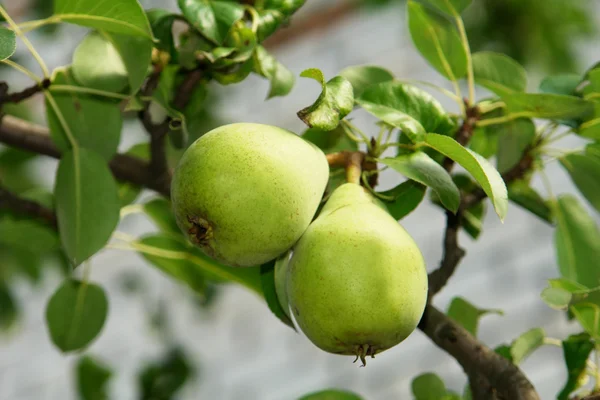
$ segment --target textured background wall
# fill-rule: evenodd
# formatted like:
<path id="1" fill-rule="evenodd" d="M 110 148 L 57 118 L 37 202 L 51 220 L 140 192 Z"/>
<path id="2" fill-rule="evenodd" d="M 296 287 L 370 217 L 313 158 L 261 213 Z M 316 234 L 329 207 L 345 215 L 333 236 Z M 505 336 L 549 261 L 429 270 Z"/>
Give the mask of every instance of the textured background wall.
<path id="1" fill-rule="evenodd" d="M 260 299 L 238 287 L 228 286 L 211 309 L 199 310 L 179 286 L 148 266 L 134 254 L 112 250 L 102 252 L 92 260 L 91 280 L 98 282 L 108 291 L 111 311 L 102 334 L 86 352 L 100 357 L 114 368 L 116 373 L 110 385 L 112 399 L 136 399 L 135 374 L 141 363 L 159 356 L 167 343 L 182 343 L 198 367 L 198 375 L 180 394 L 179 399 L 258 400 L 292 400 L 309 391 L 330 387 L 351 389 L 372 400 L 410 399 L 410 379 L 425 371 L 436 371 L 454 390 L 461 391 L 466 381 L 458 364 L 417 331 L 402 344 L 370 360 L 367 368 L 358 368 L 351 358 L 323 353 L 274 318 Z M 507 342 L 532 327 L 543 326 L 549 336 L 561 338 L 576 330 L 561 314 L 546 307 L 538 297 L 547 280 L 557 276 L 551 227 L 511 205 L 505 224 L 501 224 L 493 213 L 487 213 L 482 237 L 475 242 L 462 234 L 461 240 L 468 254 L 446 289 L 436 299 L 435 304 L 444 310 L 454 295 L 460 295 L 481 308 L 500 308 L 506 314 L 483 317 L 480 330 L 480 338 L 491 347 Z M 329 78 L 348 65 L 371 63 L 387 67 L 401 79 L 430 80 L 444 86 L 443 81 L 413 49 L 407 31 L 403 6 L 394 6 L 353 16 L 320 36 L 308 36 L 277 52 L 277 56 L 296 74 L 309 67 L 320 67 Z M 75 399 L 72 367 L 77 356 L 64 356 L 50 343 L 44 321 L 45 302 L 59 283 L 59 276 L 48 273 L 40 288 L 32 288 L 26 281 L 18 286 L 18 295 L 25 307 L 23 319 L 17 330 L 6 336 L 0 336 L 0 400 Z M 289 96 L 263 102 L 269 85 L 257 76 L 239 85 L 217 89 L 223 102 L 219 117 L 226 122 L 253 121 L 279 125 L 300 132 L 304 127 L 295 115 L 296 111 L 312 102 L 318 93 L 318 86 L 312 80 L 300 79 Z M 412 234 L 424 253 L 429 271 L 436 268 L 441 255 L 441 240 L 445 217 L 440 210 L 424 202 L 417 211 L 403 221 L 405 228 Z M 544 399 L 552 399 L 565 381 L 566 373 L 560 348 L 544 347 L 525 362 L 523 367 Z M 73 48 L 86 31 L 71 26 L 51 40 L 32 36 L 51 66 L 68 64 Z M 159 299 L 166 299 L 172 328 L 166 341 L 148 329 L 147 310 L 159 303 Z M 122 289 L 122 276 L 127 273 L 139 273 L 147 290 L 145 297 L 127 294 Z M 548 171 L 555 192 L 574 191 L 570 182 L 555 162 Z M 134 234 L 152 231 L 152 225 L 141 216 L 130 216 L 118 229 Z M 123 149 L 145 138 L 137 122 L 128 124 L 123 132 Z M 51 188 L 55 161 L 41 160 L 35 164 Z M 600 52 L 597 44 L 581 44 L 584 65 L 591 64 Z M 373 132 L 372 120 L 364 114 L 355 112 L 357 124 L 369 132 Z M 396 184 L 397 177 L 383 174 L 382 188 Z M 155 1 L 146 4 L 174 7 L 175 1 Z M 330 2 L 313 0 L 308 6 L 313 9 Z M 442 98 L 443 104 L 453 111 L 454 105 Z M 9 79 L 26 84 L 16 74 Z M 532 88 L 538 83 L 533 77 Z"/>

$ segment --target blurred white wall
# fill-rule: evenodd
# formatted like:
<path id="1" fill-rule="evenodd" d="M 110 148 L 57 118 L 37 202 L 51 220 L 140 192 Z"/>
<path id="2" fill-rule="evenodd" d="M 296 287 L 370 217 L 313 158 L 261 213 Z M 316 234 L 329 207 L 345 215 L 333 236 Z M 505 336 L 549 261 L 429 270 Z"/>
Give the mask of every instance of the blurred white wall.
<path id="1" fill-rule="evenodd" d="M 116 370 L 110 385 L 111 399 L 135 399 L 137 391 L 135 374 L 142 362 L 158 356 L 164 348 L 164 341 L 149 331 L 146 310 L 161 298 L 168 299 L 169 318 L 173 325 L 170 340 L 183 344 L 199 368 L 198 378 L 186 385 L 179 399 L 252 400 L 293 400 L 310 391 L 331 387 L 353 390 L 370 400 L 411 399 L 410 382 L 414 376 L 431 370 L 439 374 L 452 389 L 461 392 L 466 380 L 457 363 L 434 345 L 418 330 L 403 343 L 371 360 L 366 368 L 358 368 L 351 358 L 324 353 L 278 321 L 256 296 L 238 287 L 228 286 L 211 310 L 198 311 L 183 288 L 156 271 L 134 254 L 111 250 L 94 257 L 91 277 L 108 291 L 110 303 L 110 314 L 102 334 L 86 352 L 101 358 Z M 576 325 L 570 325 L 561 313 L 550 310 L 538 297 L 547 280 L 557 276 L 551 226 L 511 205 L 505 223 L 501 224 L 492 212 L 488 212 L 482 237 L 476 242 L 462 234 L 460 239 L 468 254 L 447 287 L 434 301 L 443 310 L 454 296 L 459 295 L 480 307 L 504 310 L 505 316 L 484 316 L 480 326 L 480 339 L 490 346 L 507 343 L 531 327 L 542 326 L 550 337 L 563 338 L 577 330 Z M 390 69 L 401 79 L 421 79 L 444 85 L 443 79 L 429 67 L 413 48 L 408 35 L 404 7 L 392 6 L 378 11 L 353 16 L 320 36 L 308 36 L 275 53 L 297 76 L 304 68 L 319 67 L 329 78 L 346 66 L 365 63 L 381 65 Z M 48 274 L 41 288 L 32 288 L 26 281 L 18 286 L 18 295 L 24 307 L 24 318 L 17 330 L 8 336 L 0 336 L 0 400 L 76 399 L 72 370 L 76 355 L 63 356 L 50 342 L 44 321 L 45 303 L 60 281 L 58 277 Z M 294 113 L 316 99 L 319 89 L 314 81 L 300 78 L 290 96 L 264 101 L 269 84 L 257 76 L 235 86 L 215 88 L 226 102 L 220 115 L 225 122 L 252 121 L 279 125 L 299 132 L 305 129 Z M 405 228 L 412 234 L 424 253 L 429 271 L 436 268 L 440 259 L 444 217 L 439 209 L 424 201 L 417 211 L 403 221 Z M 525 362 L 523 367 L 544 399 L 553 399 L 567 378 L 560 348 L 544 347 Z M 86 31 L 78 28 L 67 28 L 52 40 L 31 36 L 51 66 L 67 64 L 74 47 Z M 125 294 L 119 286 L 125 272 L 138 272 L 148 290 L 145 298 Z M 555 193 L 575 191 L 571 183 L 555 162 L 547 170 Z M 132 233 L 145 233 L 155 228 L 141 216 L 130 216 L 119 229 Z M 144 135 L 137 123 L 131 123 L 123 132 L 123 148 L 144 139 Z M 581 52 L 585 65 L 596 61 L 600 48 L 596 43 L 582 45 Z M 45 160 L 35 165 L 47 176 L 50 188 L 55 161 Z M 366 132 L 373 132 L 372 118 L 356 111 L 356 121 Z M 391 173 L 383 176 L 381 186 L 385 188 L 397 184 L 397 176 Z M 310 8 L 331 2 L 311 0 Z M 145 3 L 165 7 L 166 0 Z M 454 111 L 452 103 L 440 97 L 445 106 Z M 533 77 L 531 90 L 539 81 Z M 174 0 L 169 0 L 168 6 L 174 8 Z M 577 145 L 575 140 L 564 145 Z"/>

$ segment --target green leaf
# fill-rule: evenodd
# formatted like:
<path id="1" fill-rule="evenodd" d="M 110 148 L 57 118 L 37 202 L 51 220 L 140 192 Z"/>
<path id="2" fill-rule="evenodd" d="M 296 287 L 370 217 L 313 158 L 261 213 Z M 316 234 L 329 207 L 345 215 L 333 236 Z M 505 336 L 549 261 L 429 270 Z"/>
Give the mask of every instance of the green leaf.
<path id="1" fill-rule="evenodd" d="M 181 231 L 178 226 L 175 219 L 171 204 L 167 199 L 161 197 L 159 198 L 155 198 L 145 203 L 143 207 L 145 213 L 149 217 L 160 230 L 166 233 L 172 233 L 180 235 Z"/>
<path id="2" fill-rule="evenodd" d="M 52 95 L 69 131 L 79 146 L 92 150 L 100 155 L 108 162 L 116 152 L 120 139 L 122 125 L 122 117 L 117 103 L 85 94 L 73 92 L 53 92 L 51 88 Z M 62 152 L 68 151 L 72 147 L 66 130 L 50 102 L 46 98 L 46 114 L 52 140 Z M 79 86 L 73 77 L 71 70 L 67 68 L 56 69 L 52 80 L 53 84 Z"/>
<path id="3" fill-rule="evenodd" d="M 568 154 L 560 159 L 561 165 L 566 169 L 574 183 L 582 194 L 595 209 L 600 213 L 600 159 L 584 154 Z"/>
<path id="4" fill-rule="evenodd" d="M 16 248 L 40 254 L 48 253 L 59 248 L 59 241 L 56 232 L 48 226 L 34 220 L 22 219 L 14 219 L 7 216 L 0 219 L 0 245 L 4 245 L 11 248 Z"/>
<path id="5" fill-rule="evenodd" d="M 301 398 L 297 400 L 364 400 L 359 395 L 346 391 L 334 389 L 330 389 L 312 393 L 311 393 L 301 397 Z"/>
<path id="6" fill-rule="evenodd" d="M 497 163 L 497 168 L 499 172 L 503 173 L 508 171 L 519 163 L 525 152 L 535 139 L 536 133 L 535 125 L 531 119 L 524 118 L 520 118 L 495 127 L 498 134 Z"/>
<path id="7" fill-rule="evenodd" d="M 169 233 L 153 234 L 145 237 L 139 242 L 131 243 L 132 247 L 147 259 L 161 269 L 170 274 L 184 273 L 184 278 L 189 280 L 188 284 L 194 283 L 196 274 L 192 269 L 201 271 L 207 279 L 217 282 L 236 282 L 261 295 L 262 295 L 260 271 L 260 267 L 240 268 L 225 266 L 206 256 L 198 249 L 188 245 L 183 237 L 177 238 L 170 234 Z M 173 261 L 187 261 L 186 266 L 182 267 L 181 263 L 177 263 Z"/>
<path id="8" fill-rule="evenodd" d="M 539 88 L 540 92 L 574 96 L 576 93 L 576 87 L 580 84 L 582 79 L 580 75 L 576 74 L 561 74 L 559 75 L 555 75 L 544 78 L 540 84 Z"/>
<path id="9" fill-rule="evenodd" d="M 272 313 L 282 322 L 286 325 L 295 330 L 295 328 L 290 316 L 288 303 L 282 304 L 280 300 L 286 292 L 277 291 L 276 286 L 275 265 L 279 263 L 280 272 L 285 280 L 285 272 L 287 269 L 287 264 L 289 261 L 289 253 L 286 253 L 276 260 L 273 260 L 265 264 L 260 267 L 262 288 L 263 293 L 268 306 Z M 283 269 L 283 274 L 280 270 Z M 280 292 L 282 296 L 279 296 Z"/>
<path id="10" fill-rule="evenodd" d="M 525 69 L 517 62 L 505 54 L 484 51 L 475 53 L 472 56 L 473 69 L 475 81 L 482 86 L 501 96 L 507 93 L 514 92 L 521 92 L 525 91 L 527 84 L 527 77 Z"/>
<path id="11" fill-rule="evenodd" d="M 568 291 L 564 289 L 560 288 L 551 287 L 547 287 L 542 291 L 541 296 L 542 300 L 550 307 L 557 310 L 562 310 L 567 309 L 570 303 L 572 298 L 572 294 Z"/>
<path id="12" fill-rule="evenodd" d="M 448 309 L 447 314 L 448 316 L 457 322 L 474 336 L 477 336 L 478 324 L 479 320 L 483 315 L 492 313 L 500 315 L 504 315 L 501 310 L 479 309 L 461 297 L 454 297 Z"/>
<path id="13" fill-rule="evenodd" d="M 415 400 L 442 400 L 447 393 L 444 381 L 440 377 L 433 373 L 425 373 L 414 378 L 411 384 L 411 387 Z"/>
<path id="14" fill-rule="evenodd" d="M 255 70 L 270 81 L 271 85 L 270 90 L 268 94 L 267 99 L 277 96 L 285 96 L 290 92 L 295 82 L 295 78 L 292 72 L 288 70 L 285 66 L 277 61 L 274 56 L 268 53 L 266 49 L 262 46 L 257 46 L 254 55 Z"/>
<path id="15" fill-rule="evenodd" d="M 165 400 L 177 398 L 176 394 L 192 376 L 194 373 L 193 365 L 184 351 L 178 347 L 174 347 L 169 350 L 161 359 L 146 366 L 140 373 L 138 378 L 140 387 L 140 399 Z"/>
<path id="16" fill-rule="evenodd" d="M 417 208 L 417 207 L 421 202 L 425 195 L 426 187 L 423 185 L 411 180 L 408 180 L 389 190 L 380 193 L 383 195 L 394 199 L 390 202 L 386 201 L 385 203 L 389 212 L 396 220 L 400 220 Z"/>
<path id="17" fill-rule="evenodd" d="M 305 3 L 305 0 L 267 0 L 254 4 L 258 6 L 258 8 L 255 15 L 252 16 L 257 19 L 253 20 L 257 25 L 257 35 L 260 43 L 273 33 L 288 20 L 291 15 Z"/>
<path id="18" fill-rule="evenodd" d="M 426 0 L 426 2 L 432 5 L 438 9 L 438 10 L 451 16 L 456 16 L 460 14 L 464 9 L 470 5 L 472 0 Z"/>
<path id="19" fill-rule="evenodd" d="M 585 150 L 585 154 L 586 154 L 596 159 L 600 160 L 600 143 L 590 143 L 586 145 Z"/>
<path id="20" fill-rule="evenodd" d="M 12 56 L 16 49 L 16 37 L 15 32 L 11 30 L 0 26 L 0 61 L 4 60 Z"/>
<path id="21" fill-rule="evenodd" d="M 298 117 L 310 127 L 314 127 L 328 131 L 335 129 L 341 120 L 352 110 L 354 103 L 353 91 L 352 86 L 348 80 L 340 76 L 336 76 L 326 83 L 322 71 L 312 68 L 303 71 L 299 76 L 313 79 L 320 83 L 322 88 L 321 93 L 317 99 L 312 105 L 301 110 L 297 113 Z"/>
<path id="22" fill-rule="evenodd" d="M 553 220 L 552 211 L 547 201 L 540 196 L 533 188 L 531 188 L 527 182 L 521 180 L 511 183 L 508 187 L 508 197 L 511 201 L 529 211 L 540 218 L 552 224 Z"/>
<path id="23" fill-rule="evenodd" d="M 498 139 L 499 134 L 496 128 L 504 125 L 493 125 L 482 127 L 476 127 L 469 143 L 469 148 L 473 151 L 488 159 L 497 153 Z"/>
<path id="24" fill-rule="evenodd" d="M 105 161 L 94 152 L 84 149 L 77 149 L 63 154 L 58 167 L 55 186 L 56 208 L 60 237 L 67 256 L 75 267 L 102 248 L 108 241 L 119 220 L 120 205 L 115 182 Z"/>
<path id="25" fill-rule="evenodd" d="M 585 331 L 595 340 L 600 340 L 600 306 L 596 304 L 584 302 L 585 303 L 579 303 L 572 306 L 571 310 Z"/>
<path id="26" fill-rule="evenodd" d="M 414 142 L 422 141 L 422 135 L 427 132 L 447 134 L 454 129 L 454 124 L 441 105 L 433 96 L 417 87 L 399 82 L 390 81 L 369 86 L 356 101 L 367 111 L 384 121 L 403 130 Z"/>
<path id="27" fill-rule="evenodd" d="M 534 118 L 557 119 L 569 119 L 584 118 L 593 112 L 593 106 L 592 102 L 573 96 L 555 94 L 525 93 L 511 93 L 501 96 L 511 114 L 512 113 L 522 113 L 528 117 Z"/>
<path id="28" fill-rule="evenodd" d="M 352 66 L 344 68 L 339 74 L 341 76 L 347 79 L 353 87 L 354 96 L 357 98 L 363 93 L 366 88 L 372 85 L 393 80 L 394 78 L 393 74 L 386 69 L 377 66 L 367 65 L 361 65 L 357 66 Z"/>
<path id="29" fill-rule="evenodd" d="M 204 295 L 206 287 L 206 281 L 205 276 L 201 268 L 196 264 L 184 257 L 176 258 L 171 258 L 161 257 L 138 249 L 140 255 L 154 266 L 171 277 L 185 284 L 197 294 Z M 142 245 L 142 249 L 148 247 L 151 249 L 163 249 L 180 252 L 187 252 L 186 246 L 181 243 L 182 237 L 180 241 L 166 233 L 160 233 L 156 234 L 152 234 L 142 237 L 139 242 Z"/>
<path id="30" fill-rule="evenodd" d="M 326 131 L 316 128 L 309 128 L 302 134 L 302 138 L 314 144 L 322 150 L 326 154 L 344 151 L 354 151 L 358 150 L 358 144 L 346 135 L 342 126 L 338 126 L 334 130 Z"/>
<path id="31" fill-rule="evenodd" d="M 154 36 L 158 41 L 155 45 L 158 49 L 168 52 L 171 56 L 171 58 L 176 58 L 177 54 L 175 48 L 172 28 L 177 15 L 166 9 L 156 9 L 152 9 L 145 11 L 148 19 Z"/>
<path id="32" fill-rule="evenodd" d="M 600 102 L 595 102 L 593 115 L 589 117 L 576 128 L 578 128 L 575 132 L 577 135 L 595 140 L 600 140 Z"/>
<path id="33" fill-rule="evenodd" d="M 98 335 L 102 329 L 108 312 L 108 302 L 104 290 L 100 287 L 94 284 L 83 282 L 73 279 L 66 279 L 50 299 L 46 309 L 46 320 L 52 341 L 62 352 L 67 352 L 82 349 L 92 342 Z"/>
<path id="34" fill-rule="evenodd" d="M 223 44 L 234 23 L 242 18 L 244 13 L 244 8 L 239 4 L 227 1 L 207 0 L 178 0 L 178 4 L 183 14 L 190 23 L 204 36 L 218 45 Z"/>
<path id="35" fill-rule="evenodd" d="M 459 36 L 453 24 L 446 19 L 432 12 L 422 5 L 414 1 L 409 0 L 407 5 L 408 9 L 408 21 L 410 33 L 413 41 L 416 47 L 424 58 L 441 74 L 449 80 L 454 81 L 461 78 L 466 74 L 467 68 L 467 58 L 466 53 Z"/>
<path id="36" fill-rule="evenodd" d="M 451 137 L 435 134 L 426 134 L 425 141 L 428 145 L 456 162 L 468 171 L 482 187 L 485 192 L 492 202 L 497 213 L 502 221 L 505 217 L 507 209 L 507 192 L 506 187 L 502 178 L 496 169 L 484 158 L 468 149 L 462 146 Z"/>
<path id="37" fill-rule="evenodd" d="M 107 387 L 108 382 L 112 375 L 111 369 L 101 361 L 87 355 L 80 358 L 76 366 L 76 374 L 78 393 L 81 399 L 82 400 L 104 400 L 109 398 Z"/>
<path id="38" fill-rule="evenodd" d="M 542 328 L 533 328 L 523 334 L 513 341 L 510 351 L 512 357 L 512 361 L 515 365 L 519 364 L 533 352 L 544 344 L 545 333 Z"/>
<path id="39" fill-rule="evenodd" d="M 19 313 L 18 305 L 11 290 L 4 282 L 0 281 L 0 331 L 7 331 L 12 328 L 17 320 Z"/>
<path id="40" fill-rule="evenodd" d="M 557 224 L 555 235 L 555 244 L 560 272 L 563 277 L 581 284 L 589 288 L 600 286 L 600 270 L 597 266 L 597 259 L 600 252 L 600 231 L 592 218 L 573 195 L 561 195 L 554 209 L 554 213 Z"/>
<path id="41" fill-rule="evenodd" d="M 422 152 L 415 152 L 415 153 L 404 155 L 400 155 L 394 158 L 385 158 L 378 161 L 387 165 L 406 176 L 408 178 L 430 187 L 438 196 L 443 205 L 449 210 L 456 214 L 460 201 L 460 193 L 454 182 L 449 174 L 441 165 L 437 163 L 426 154 Z"/>
<path id="42" fill-rule="evenodd" d="M 116 2 L 112 0 L 54 0 L 54 16 L 62 21 L 93 28 L 122 34 L 152 38 L 152 35 L 148 21 L 144 12 L 137 0 L 120 0 Z"/>
<path id="43" fill-rule="evenodd" d="M 284 255 L 279 256 L 276 260 L 274 266 L 274 276 L 275 290 L 279 304 L 286 316 L 291 320 L 291 315 L 287 290 L 287 280 L 288 268 L 291 251 L 287 251 Z M 264 290 L 264 283 L 263 285 L 263 292 Z"/>
<path id="44" fill-rule="evenodd" d="M 153 46 L 152 41 L 144 37 L 136 37 L 108 32 L 102 32 L 106 39 L 111 42 L 114 47 L 121 57 L 127 72 L 130 93 L 134 94 L 138 92 L 146 77 L 150 68 Z"/>
<path id="45" fill-rule="evenodd" d="M 89 33 L 77 47 L 73 55 L 72 73 L 75 79 L 82 85 L 86 87 L 113 92 L 120 92 L 124 90 L 128 83 L 128 75 L 127 70 L 120 55 L 113 44 L 100 31 L 94 31 Z"/>
<path id="46" fill-rule="evenodd" d="M 570 394 L 577 390 L 581 384 L 582 378 L 586 373 L 586 363 L 594 347 L 593 343 L 588 334 L 583 334 L 572 335 L 562 343 L 564 357 L 568 374 L 568 380 L 558 396 L 558 400 L 568 400 Z"/>
<path id="47" fill-rule="evenodd" d="M 482 231 L 483 225 L 482 221 L 486 211 L 486 203 L 480 202 L 473 206 L 463 212 L 463 228 L 473 239 L 477 239 Z"/>

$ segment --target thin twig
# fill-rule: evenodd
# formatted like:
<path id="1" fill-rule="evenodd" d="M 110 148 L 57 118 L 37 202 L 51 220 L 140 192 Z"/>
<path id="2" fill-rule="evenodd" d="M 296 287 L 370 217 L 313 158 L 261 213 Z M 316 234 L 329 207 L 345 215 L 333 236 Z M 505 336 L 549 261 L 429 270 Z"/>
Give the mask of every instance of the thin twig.
<path id="1" fill-rule="evenodd" d="M 0 103 L 18 103 L 29 98 L 37 93 L 42 91 L 50 86 L 51 82 L 49 79 L 45 79 L 39 84 L 37 83 L 18 92 L 8 93 L 0 96 Z M 6 85 L 3 81 L 0 85 Z"/>

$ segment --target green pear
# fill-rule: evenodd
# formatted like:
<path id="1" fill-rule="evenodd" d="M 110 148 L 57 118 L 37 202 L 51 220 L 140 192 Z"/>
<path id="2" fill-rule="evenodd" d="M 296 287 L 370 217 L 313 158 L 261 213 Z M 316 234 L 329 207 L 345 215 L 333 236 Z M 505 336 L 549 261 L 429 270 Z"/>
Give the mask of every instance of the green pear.
<path id="1" fill-rule="evenodd" d="M 198 139 L 185 151 L 174 173 L 171 190 L 173 208 L 178 225 L 191 241 L 211 257 L 231 266 L 252 266 L 261 264 L 273 259 L 293 246 L 309 225 L 321 200 L 329 175 L 328 162 L 320 149 L 291 132 L 277 127 L 252 123 L 237 123 L 219 127 L 207 133 Z"/>
<path id="2" fill-rule="evenodd" d="M 424 260 L 420 251 L 413 239 L 381 206 L 373 197 L 357 184 L 348 183 L 341 186 L 334 191 L 318 216 L 295 246 L 292 258 L 288 267 L 287 288 L 291 310 L 299 327 L 316 346 L 328 352 L 360 357 L 363 362 L 366 356 L 371 356 L 390 348 L 404 340 L 416 328 L 425 308 L 427 297 L 428 283 Z"/>

